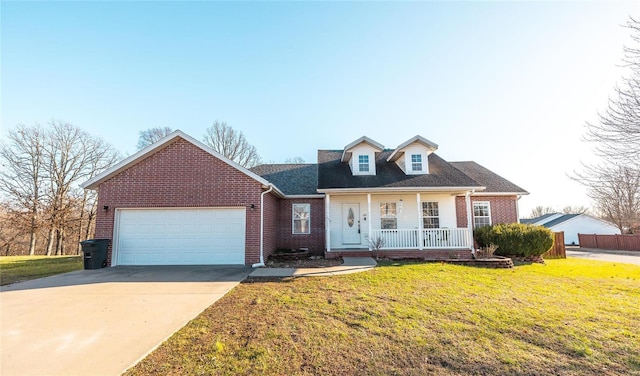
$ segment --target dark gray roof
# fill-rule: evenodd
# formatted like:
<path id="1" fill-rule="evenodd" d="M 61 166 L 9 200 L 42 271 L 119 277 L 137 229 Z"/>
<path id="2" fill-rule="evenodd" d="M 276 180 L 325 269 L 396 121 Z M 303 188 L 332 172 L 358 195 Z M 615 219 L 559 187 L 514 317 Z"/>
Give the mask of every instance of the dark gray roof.
<path id="1" fill-rule="evenodd" d="M 353 176 L 348 164 L 340 161 L 343 150 L 318 150 L 318 189 L 345 188 L 372 188 L 393 187 L 406 188 L 417 187 L 481 187 L 482 185 L 460 171 L 434 153 L 430 154 L 428 158 L 429 168 L 429 174 L 421 175 L 406 175 L 395 163 L 386 161 L 393 150 L 385 150 L 376 156 L 376 175 L 358 176 Z"/>
<path id="2" fill-rule="evenodd" d="M 450 162 L 450 164 L 471 178 L 487 188 L 483 192 L 527 193 L 524 189 L 480 165 L 472 161 L 464 161 L 462 162 Z"/>
<path id="3" fill-rule="evenodd" d="M 549 213 L 533 218 L 520 219 L 520 222 L 524 224 L 529 224 L 538 222 L 550 217 L 559 214 L 557 213 Z"/>
<path id="4" fill-rule="evenodd" d="M 318 194 L 317 190 L 318 182 L 318 164 L 264 164 L 251 168 L 250 170 L 273 184 L 286 195 L 307 195 Z"/>
<path id="5" fill-rule="evenodd" d="M 564 222 L 577 216 L 582 215 L 580 214 L 567 214 L 560 217 L 550 221 L 542 224 L 544 227 L 549 228 L 558 224 Z"/>

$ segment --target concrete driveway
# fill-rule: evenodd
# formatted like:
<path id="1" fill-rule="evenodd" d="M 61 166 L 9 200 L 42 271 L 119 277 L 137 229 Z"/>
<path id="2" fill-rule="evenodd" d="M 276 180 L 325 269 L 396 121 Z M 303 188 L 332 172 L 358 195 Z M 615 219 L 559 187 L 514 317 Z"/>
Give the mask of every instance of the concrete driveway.
<path id="1" fill-rule="evenodd" d="M 612 250 L 604 250 L 584 248 L 574 248 L 566 247 L 566 253 L 567 257 L 571 257 L 584 258 L 596 260 L 640 265 L 640 252 Z"/>
<path id="2" fill-rule="evenodd" d="M 118 375 L 145 356 L 163 341 L 234 287 L 251 272 L 251 268 L 240 266 L 146 266 L 142 267 L 119 267 L 96 270 L 83 270 L 2 287 L 0 291 L 0 375 Z"/>

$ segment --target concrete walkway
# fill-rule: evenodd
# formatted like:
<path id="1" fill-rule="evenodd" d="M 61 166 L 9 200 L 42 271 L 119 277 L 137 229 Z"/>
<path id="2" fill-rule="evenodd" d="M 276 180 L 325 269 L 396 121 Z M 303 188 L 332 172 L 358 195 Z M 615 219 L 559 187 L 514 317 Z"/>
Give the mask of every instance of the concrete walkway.
<path id="1" fill-rule="evenodd" d="M 227 266 L 146 266 L 142 267 L 120 267 L 77 271 L 5 286 L 0 289 L 0 372 L 1 376 L 16 375 L 118 375 L 137 362 L 162 342 L 243 280 L 251 272 L 251 268 Z"/>
<path id="2" fill-rule="evenodd" d="M 377 264 L 373 258 L 369 257 L 343 257 L 343 264 L 338 266 L 319 268 L 259 268 L 254 270 L 249 277 L 308 277 L 331 276 L 361 272 L 374 268 Z"/>
<path id="3" fill-rule="evenodd" d="M 604 261 L 633 264 L 640 265 L 640 252 L 635 251 L 605 250 L 585 248 L 571 248 L 567 247 L 566 252 L 567 257 L 573 257 Z"/>

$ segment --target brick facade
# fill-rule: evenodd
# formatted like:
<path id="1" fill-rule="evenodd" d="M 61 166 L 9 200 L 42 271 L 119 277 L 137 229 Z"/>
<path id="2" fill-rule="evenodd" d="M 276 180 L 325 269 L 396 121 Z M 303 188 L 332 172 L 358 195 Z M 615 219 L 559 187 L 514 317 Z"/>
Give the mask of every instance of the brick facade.
<path id="1" fill-rule="evenodd" d="M 121 208 L 154 208 L 243 207 L 246 211 L 245 263 L 249 265 L 260 262 L 261 195 L 264 191 L 263 184 L 234 167 L 226 163 L 183 138 L 177 137 L 157 151 L 104 181 L 98 187 L 98 211 L 96 220 L 95 237 L 113 239 L 115 210 Z M 307 247 L 311 253 L 321 255 L 325 253 L 325 198 L 281 198 L 274 193 L 264 194 L 264 230 L 263 234 L 264 260 L 278 248 L 295 249 Z M 517 221 L 517 196 L 472 196 L 471 201 L 490 201 L 492 223 L 509 223 Z M 309 203 L 311 212 L 310 234 L 292 234 L 292 208 L 294 203 Z M 396 256 L 426 258 L 451 256 L 449 251 L 436 252 L 430 251 L 405 250 L 388 253 L 388 258 Z M 455 199 L 457 227 L 467 227 L 467 217 L 464 197 L 460 196 Z M 108 262 L 111 263 L 111 244 L 108 253 Z M 331 252 L 327 257 L 336 257 L 336 253 Z"/>
<path id="2" fill-rule="evenodd" d="M 95 237 L 113 239 L 115 208 L 172 207 L 246 207 L 245 264 L 251 264 L 259 261 L 260 232 L 260 195 L 263 190 L 261 183 L 183 139 L 177 138 L 175 142 L 117 174 L 101 184 L 98 189 L 98 211 L 96 221 Z M 272 220 L 264 222 L 274 224 L 273 218 L 277 215 L 276 198 L 267 193 L 265 197 L 265 216 Z M 275 240 L 274 229 L 269 227 L 265 233 L 265 250 L 273 251 Z M 110 265 L 111 259 L 111 244 L 108 255 Z M 105 206 L 110 208 L 106 211 L 101 209 Z"/>
<path id="3" fill-rule="evenodd" d="M 491 224 L 502 223 L 514 223 L 518 221 L 517 213 L 517 196 L 513 195 L 514 196 L 471 196 L 471 203 L 475 202 L 486 201 L 490 202 Z M 456 207 L 457 227 L 467 227 L 467 219 L 465 197 L 459 195 L 456 199 Z"/>
<path id="4" fill-rule="evenodd" d="M 307 247 L 312 254 L 322 255 L 325 249 L 325 215 L 324 198 L 314 198 L 312 199 L 286 199 L 280 201 L 279 217 L 278 248 L 295 249 L 303 247 Z M 306 203 L 310 204 L 311 217 L 310 226 L 310 234 L 293 234 L 292 227 L 292 209 L 294 203 Z"/>

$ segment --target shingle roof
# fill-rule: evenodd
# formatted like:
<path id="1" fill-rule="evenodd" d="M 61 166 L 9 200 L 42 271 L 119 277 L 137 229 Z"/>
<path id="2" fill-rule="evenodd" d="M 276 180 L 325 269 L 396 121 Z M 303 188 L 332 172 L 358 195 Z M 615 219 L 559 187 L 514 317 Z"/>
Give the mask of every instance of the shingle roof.
<path id="1" fill-rule="evenodd" d="M 387 149 L 377 155 L 376 162 L 376 175 L 356 176 L 352 175 L 349 165 L 340 161 L 343 150 L 318 150 L 318 189 L 345 188 L 371 188 L 396 187 L 400 188 L 423 187 L 479 187 L 483 186 L 433 153 L 428 156 L 429 174 L 421 175 L 407 175 L 394 163 L 385 161 L 393 151 Z"/>
<path id="2" fill-rule="evenodd" d="M 549 228 L 558 224 L 564 222 L 577 216 L 582 215 L 580 214 L 567 214 L 552 220 L 548 222 L 542 224 L 544 227 Z"/>
<path id="3" fill-rule="evenodd" d="M 482 185 L 486 187 L 483 193 L 497 192 L 508 193 L 528 193 L 522 188 L 473 161 L 464 161 L 462 162 L 450 162 L 451 165 Z"/>
<path id="4" fill-rule="evenodd" d="M 318 164 L 263 164 L 249 169 L 254 173 L 272 183 L 286 195 L 309 195 L 318 194 L 317 190 L 318 182 Z"/>
<path id="5" fill-rule="evenodd" d="M 548 213 L 534 218 L 530 218 L 520 219 L 520 222 L 524 224 L 530 224 L 538 222 L 543 220 L 552 216 L 558 215 L 558 213 Z"/>

